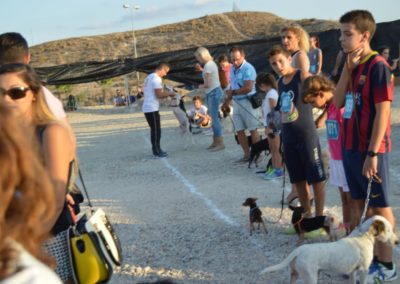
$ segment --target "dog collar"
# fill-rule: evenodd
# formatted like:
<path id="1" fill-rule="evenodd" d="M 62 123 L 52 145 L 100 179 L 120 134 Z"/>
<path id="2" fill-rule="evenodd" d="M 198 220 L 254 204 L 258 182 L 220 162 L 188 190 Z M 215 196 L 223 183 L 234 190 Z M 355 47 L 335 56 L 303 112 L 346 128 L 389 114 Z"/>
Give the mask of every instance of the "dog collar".
<path id="1" fill-rule="evenodd" d="M 253 210 L 258 209 L 258 206 L 257 206 L 253 208 L 250 208 L 250 212 L 255 211 Z"/>

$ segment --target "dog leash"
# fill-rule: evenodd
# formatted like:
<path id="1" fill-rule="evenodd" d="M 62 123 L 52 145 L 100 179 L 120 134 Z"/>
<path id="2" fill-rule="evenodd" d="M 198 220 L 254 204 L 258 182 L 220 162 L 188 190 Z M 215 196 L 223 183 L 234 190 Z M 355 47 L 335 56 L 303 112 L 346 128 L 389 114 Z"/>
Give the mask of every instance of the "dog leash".
<path id="1" fill-rule="evenodd" d="M 263 125 L 263 121 L 262 121 L 258 118 L 255 116 L 249 111 L 241 104 L 240 104 L 238 100 L 234 100 L 236 104 L 237 104 L 243 109 L 254 119 L 261 125 Z"/>
<path id="2" fill-rule="evenodd" d="M 370 177 L 368 182 L 367 193 L 367 198 L 366 198 L 364 207 L 362 215 L 360 221 L 360 226 L 363 223 L 365 219 L 368 206 L 369 203 L 371 190 L 373 177 Z"/>

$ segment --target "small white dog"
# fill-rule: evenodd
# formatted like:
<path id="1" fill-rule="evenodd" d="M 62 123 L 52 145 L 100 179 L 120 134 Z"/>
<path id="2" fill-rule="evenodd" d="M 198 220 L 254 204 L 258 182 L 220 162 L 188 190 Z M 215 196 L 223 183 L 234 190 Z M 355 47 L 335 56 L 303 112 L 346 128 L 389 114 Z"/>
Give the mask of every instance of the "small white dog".
<path id="1" fill-rule="evenodd" d="M 291 269 L 290 283 L 295 284 L 298 278 L 302 279 L 305 284 L 317 284 L 318 278 L 318 271 L 323 270 L 329 272 L 333 272 L 350 275 L 349 283 L 356 283 L 356 275 L 359 271 L 360 279 L 360 284 L 365 283 L 370 263 L 372 262 L 374 245 L 376 240 L 393 245 L 398 243 L 398 239 L 396 235 L 393 231 L 392 226 L 387 219 L 381 216 L 373 216 L 356 229 L 347 237 L 335 242 L 329 243 L 318 243 L 302 245 L 294 250 L 288 257 L 279 264 L 267 268 L 259 273 L 262 274 L 279 270 L 289 265 Z"/>

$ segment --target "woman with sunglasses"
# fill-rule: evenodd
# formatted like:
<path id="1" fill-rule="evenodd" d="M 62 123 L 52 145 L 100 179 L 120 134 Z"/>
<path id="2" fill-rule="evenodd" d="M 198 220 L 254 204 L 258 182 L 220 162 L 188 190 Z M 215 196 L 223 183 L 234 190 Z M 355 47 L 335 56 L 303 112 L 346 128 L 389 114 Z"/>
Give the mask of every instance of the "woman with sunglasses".
<path id="1" fill-rule="evenodd" d="M 54 193 L 49 179 L 46 174 L 45 170 L 34 151 L 36 145 L 29 143 L 28 132 L 10 107 L 4 101 L 3 96 L 0 96 L 0 163 L 1 167 L 0 182 L 0 222 L 1 226 L 0 237 L 0 283 L 5 284 L 17 283 L 24 284 L 61 284 L 60 279 L 44 264 L 52 264 L 51 260 L 43 254 L 42 247 L 43 241 L 49 237 L 48 225 L 54 212 Z"/>
<path id="2" fill-rule="evenodd" d="M 14 108 L 20 117 L 26 125 L 36 132 L 36 136 L 31 138 L 39 140 L 40 146 L 40 156 L 50 178 L 52 182 L 55 199 L 54 199 L 56 211 L 48 225 L 48 232 L 50 232 L 55 236 L 46 245 L 46 250 L 57 260 L 57 265 L 56 272 L 63 281 L 71 279 L 72 273 L 68 255 L 67 229 L 73 222 L 73 218 L 68 206 L 67 198 L 67 194 L 70 181 L 75 153 L 74 145 L 67 129 L 62 122 L 56 120 L 48 108 L 43 95 L 43 89 L 39 78 L 30 66 L 24 64 L 17 63 L 13 64 L 7 64 L 0 67 L 0 94 L 7 104 Z"/>

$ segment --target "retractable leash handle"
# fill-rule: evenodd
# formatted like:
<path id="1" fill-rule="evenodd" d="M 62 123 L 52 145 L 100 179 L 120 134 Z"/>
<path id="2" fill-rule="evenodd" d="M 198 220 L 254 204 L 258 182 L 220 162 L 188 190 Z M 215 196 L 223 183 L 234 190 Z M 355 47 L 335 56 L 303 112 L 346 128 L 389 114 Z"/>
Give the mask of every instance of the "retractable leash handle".
<path id="1" fill-rule="evenodd" d="M 366 213 L 367 211 L 370 198 L 371 189 L 373 180 L 373 176 L 371 176 L 368 181 L 367 193 L 367 197 L 365 203 L 363 213 L 361 217 L 359 226 L 365 221 Z"/>

